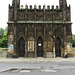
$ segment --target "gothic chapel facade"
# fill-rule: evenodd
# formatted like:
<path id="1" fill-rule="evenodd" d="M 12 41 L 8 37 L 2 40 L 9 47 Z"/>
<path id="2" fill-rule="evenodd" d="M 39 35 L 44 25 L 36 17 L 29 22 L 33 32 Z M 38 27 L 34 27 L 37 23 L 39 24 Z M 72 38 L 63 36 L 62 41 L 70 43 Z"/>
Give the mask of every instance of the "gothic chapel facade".
<path id="1" fill-rule="evenodd" d="M 57 5 L 55 10 L 54 6 L 47 6 L 47 10 L 44 4 L 43 8 L 42 9 L 40 5 L 39 5 L 38 9 L 36 5 L 35 4 L 33 9 L 31 4 L 29 9 L 27 4 L 26 6 L 25 4 L 25 8 L 24 9 L 22 5 L 20 9 L 20 0 L 13 0 L 12 2 L 12 6 L 9 5 L 9 12 L 8 29 L 8 51 L 7 56 L 9 57 L 13 57 L 15 55 L 17 57 L 43 57 L 47 58 L 54 57 L 63 57 L 67 54 L 71 52 L 72 46 L 72 33 L 71 26 L 72 24 L 71 19 L 70 6 L 71 5 L 67 6 L 67 1 L 65 0 L 59 0 L 59 5 L 58 7 Z M 13 48 L 10 48 L 11 47 Z"/>

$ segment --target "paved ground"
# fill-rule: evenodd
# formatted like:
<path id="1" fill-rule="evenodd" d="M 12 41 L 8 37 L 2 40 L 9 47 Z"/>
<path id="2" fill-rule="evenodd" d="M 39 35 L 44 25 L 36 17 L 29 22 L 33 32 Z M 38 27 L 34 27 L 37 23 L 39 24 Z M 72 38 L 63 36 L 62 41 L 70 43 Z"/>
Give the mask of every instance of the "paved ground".
<path id="1" fill-rule="evenodd" d="M 0 63 L 0 75 L 75 75 L 75 62 L 39 62 L 37 63 Z"/>
<path id="2" fill-rule="evenodd" d="M 40 58 L 19 58 L 15 59 L 9 58 L 0 58 L 0 75 L 11 75 L 9 74 L 14 75 L 75 75 L 75 57 L 65 58 L 44 58 L 38 57 Z"/>
<path id="3" fill-rule="evenodd" d="M 9 58 L 0 58 L 0 63 L 3 62 L 8 62 L 12 63 L 10 62 L 15 63 L 13 62 L 17 63 L 20 62 L 18 63 L 23 62 L 33 62 L 31 63 L 36 62 L 75 62 L 75 57 L 63 58 L 60 57 L 56 58 L 44 58 L 38 57 L 40 58 L 15 58 L 17 59 Z"/>

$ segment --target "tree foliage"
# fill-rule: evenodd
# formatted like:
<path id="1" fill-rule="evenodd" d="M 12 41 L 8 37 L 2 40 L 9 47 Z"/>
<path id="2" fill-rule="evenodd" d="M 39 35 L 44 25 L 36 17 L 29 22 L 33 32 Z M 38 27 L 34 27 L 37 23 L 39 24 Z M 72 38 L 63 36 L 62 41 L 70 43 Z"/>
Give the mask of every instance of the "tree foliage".
<path id="1" fill-rule="evenodd" d="M 75 47 L 75 35 L 72 35 L 72 47 Z"/>
<path id="2" fill-rule="evenodd" d="M 4 31 L 4 29 L 2 28 L 0 28 L 0 35 L 3 35 Z"/>
<path id="3" fill-rule="evenodd" d="M 8 27 L 4 28 L 6 29 L 0 28 L 1 33 L 0 44 L 0 48 L 7 48 L 7 33 Z"/>
<path id="4" fill-rule="evenodd" d="M 2 28 L 0 28 L 0 40 L 2 38 L 4 31 L 4 29 Z"/>

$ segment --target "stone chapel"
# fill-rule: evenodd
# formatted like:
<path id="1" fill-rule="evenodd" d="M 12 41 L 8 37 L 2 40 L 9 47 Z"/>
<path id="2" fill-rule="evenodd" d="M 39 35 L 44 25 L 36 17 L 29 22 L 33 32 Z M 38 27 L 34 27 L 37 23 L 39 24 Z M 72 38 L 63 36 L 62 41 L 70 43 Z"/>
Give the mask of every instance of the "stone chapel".
<path id="1" fill-rule="evenodd" d="M 14 57 L 12 56 L 19 57 L 34 57 L 32 58 L 39 57 L 49 58 L 52 57 L 63 57 L 69 53 L 71 52 L 72 48 L 72 33 L 71 26 L 72 28 L 71 15 L 71 11 L 70 4 L 68 7 L 67 2 L 67 0 L 59 0 L 59 6 L 55 6 L 57 7 L 55 9 L 54 6 L 49 6 L 48 4 L 47 9 L 45 5 L 44 4 L 42 9 L 40 4 L 37 9 L 37 5 L 34 5 L 34 9 L 31 4 L 29 8 L 28 9 L 28 4 L 27 6 L 26 4 L 24 9 L 22 4 L 20 8 L 20 0 L 12 0 L 12 5 L 9 4 L 9 11 L 8 28 L 8 47 L 7 56 L 10 57 Z"/>

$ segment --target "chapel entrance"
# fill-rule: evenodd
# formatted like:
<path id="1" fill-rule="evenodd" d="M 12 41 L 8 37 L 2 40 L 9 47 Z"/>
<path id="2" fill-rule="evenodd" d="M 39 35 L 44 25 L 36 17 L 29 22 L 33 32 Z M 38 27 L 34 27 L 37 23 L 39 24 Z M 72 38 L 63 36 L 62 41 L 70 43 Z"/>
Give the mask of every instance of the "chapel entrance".
<path id="1" fill-rule="evenodd" d="M 61 55 L 60 45 L 61 43 L 60 38 L 58 37 L 55 42 L 55 49 L 56 57 L 60 57 Z"/>
<path id="2" fill-rule="evenodd" d="M 24 57 L 25 55 L 25 42 L 22 36 L 19 41 L 19 57 Z"/>
<path id="3" fill-rule="evenodd" d="M 37 41 L 37 57 L 43 57 L 43 41 L 41 37 L 39 37 Z"/>

